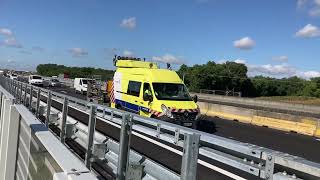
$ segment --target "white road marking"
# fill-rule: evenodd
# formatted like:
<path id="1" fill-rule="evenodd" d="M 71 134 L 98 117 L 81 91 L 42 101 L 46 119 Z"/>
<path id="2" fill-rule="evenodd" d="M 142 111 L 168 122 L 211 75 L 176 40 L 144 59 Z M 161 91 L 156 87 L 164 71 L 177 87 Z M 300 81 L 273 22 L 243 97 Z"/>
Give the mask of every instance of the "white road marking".
<path id="1" fill-rule="evenodd" d="M 198 159 L 198 163 L 204 166 L 217 172 L 227 176 L 234 179 L 239 180 L 245 180 L 245 178 L 243 178 L 237 175 L 225 170 L 213 165 L 206 162 L 202 160 Z M 141 134 L 134 132 L 133 133 L 133 134 L 152 143 L 164 148 L 177 154 L 182 156 L 182 152 L 169 146 L 152 139 Z"/>

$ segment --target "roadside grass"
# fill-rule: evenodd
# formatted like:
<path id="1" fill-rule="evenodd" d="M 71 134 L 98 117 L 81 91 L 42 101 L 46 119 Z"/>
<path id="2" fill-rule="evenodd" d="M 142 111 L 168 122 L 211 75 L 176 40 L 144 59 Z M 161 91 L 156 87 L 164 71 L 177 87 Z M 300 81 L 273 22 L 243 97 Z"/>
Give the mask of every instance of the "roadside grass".
<path id="1" fill-rule="evenodd" d="M 288 103 L 297 104 L 311 105 L 320 106 L 320 98 L 311 97 L 297 96 L 273 96 L 271 97 L 259 97 L 255 98 L 255 99 L 271 101 L 284 102 Z"/>

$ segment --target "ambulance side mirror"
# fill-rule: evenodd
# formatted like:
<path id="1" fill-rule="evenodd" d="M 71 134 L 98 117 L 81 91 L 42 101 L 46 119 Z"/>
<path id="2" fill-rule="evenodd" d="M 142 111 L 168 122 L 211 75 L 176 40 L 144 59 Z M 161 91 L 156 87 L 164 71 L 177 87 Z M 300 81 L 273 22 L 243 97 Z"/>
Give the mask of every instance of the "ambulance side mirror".
<path id="1" fill-rule="evenodd" d="M 198 96 L 196 95 L 194 95 L 193 100 L 196 104 L 198 101 Z"/>

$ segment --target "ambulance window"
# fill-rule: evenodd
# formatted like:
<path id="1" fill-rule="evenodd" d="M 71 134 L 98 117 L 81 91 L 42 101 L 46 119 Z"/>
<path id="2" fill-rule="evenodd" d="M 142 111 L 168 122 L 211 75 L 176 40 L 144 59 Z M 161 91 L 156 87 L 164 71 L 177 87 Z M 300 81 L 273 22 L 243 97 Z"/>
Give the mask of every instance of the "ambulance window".
<path id="1" fill-rule="evenodd" d="M 152 93 L 151 88 L 149 83 L 144 83 L 143 88 L 143 93 L 147 93 L 148 95 L 152 96 Z"/>
<path id="2" fill-rule="evenodd" d="M 131 81 L 129 81 L 127 94 L 130 95 L 136 96 L 139 97 L 140 92 L 141 82 Z"/>

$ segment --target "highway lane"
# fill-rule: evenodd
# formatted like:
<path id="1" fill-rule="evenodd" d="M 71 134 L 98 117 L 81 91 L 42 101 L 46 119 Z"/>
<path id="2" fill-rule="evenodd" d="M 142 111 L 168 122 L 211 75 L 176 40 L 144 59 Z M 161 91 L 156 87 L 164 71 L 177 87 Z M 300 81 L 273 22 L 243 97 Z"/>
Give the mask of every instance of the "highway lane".
<path id="1" fill-rule="evenodd" d="M 302 157 L 311 161 L 320 162 L 320 157 L 318 152 L 320 149 L 320 140 L 317 138 L 299 134 L 290 132 L 286 132 L 269 128 L 257 126 L 239 122 L 222 119 L 214 117 L 203 116 L 204 123 L 203 123 L 199 130 L 201 130 L 220 136 L 232 139 L 239 141 L 256 145 L 287 153 L 293 155 Z M 72 88 L 49 88 L 54 91 L 82 99 L 86 99 L 85 95 L 76 94 Z"/>
<path id="2" fill-rule="evenodd" d="M 264 147 L 302 157 L 315 162 L 320 162 L 320 157 L 318 154 L 320 147 L 320 142 L 316 138 L 303 135 L 266 128 L 238 122 L 205 116 L 202 120 L 213 123 L 215 126 L 208 126 L 206 122 L 202 125 L 205 127 L 212 133 L 216 135 Z M 181 157 L 174 153 L 160 148 L 138 137 L 133 137 L 132 144 L 133 149 L 147 157 L 151 157 L 157 162 L 163 165 L 168 166 L 174 171 L 178 173 L 180 172 L 181 162 Z M 119 140 L 119 130 L 103 122 L 97 121 L 97 130 L 116 140 Z M 213 171 L 201 165 L 198 168 L 198 179 L 210 179 L 215 176 L 218 179 L 228 179 L 228 177 Z M 213 162 L 214 165 L 230 171 L 238 175 L 244 176 L 248 179 L 253 179 L 254 177 L 235 169 L 217 162 Z M 88 119 L 87 115 L 83 114 L 69 108 L 69 115 L 77 119 L 86 124 Z M 71 89 L 57 88 L 52 90 L 69 95 L 76 97 L 80 95 L 75 93 Z M 53 106 L 61 106 L 57 104 Z M 57 108 L 61 110 L 61 107 Z"/>
<path id="3" fill-rule="evenodd" d="M 151 143 L 146 140 L 134 135 L 133 135 L 131 139 L 131 148 L 143 155 L 152 159 L 158 163 L 169 168 L 177 173 L 180 173 L 181 165 L 181 156 L 175 153 Z M 96 129 L 103 134 L 115 140 L 119 141 L 120 135 L 120 129 L 117 128 L 109 124 L 102 121 L 96 121 Z M 198 163 L 197 178 L 199 180 L 208 180 L 213 178 L 218 179 L 231 179 L 224 175 L 219 173 L 199 164 Z M 89 123 L 88 122 L 88 115 L 73 108 L 68 108 L 68 115 L 76 119 L 85 124 Z M 248 179 L 256 179 L 256 177 L 222 164 L 217 162 L 212 162 L 217 166 Z M 52 106 L 57 109 L 62 110 L 62 104 L 58 102 L 53 100 L 52 102 Z M 46 97 L 42 96 L 41 99 L 42 101 L 46 102 Z M 161 143 L 167 144 L 165 141 Z M 179 147 L 174 146 L 175 149 Z"/>
<path id="4" fill-rule="evenodd" d="M 308 160 L 320 163 L 320 157 L 319 153 L 320 147 L 320 142 L 318 138 L 299 134 L 290 132 L 286 132 L 265 127 L 262 127 L 244 123 L 217 118 L 209 117 L 204 117 L 204 119 L 214 122 L 215 124 L 214 134 L 220 136 L 232 139 L 243 142 L 245 142 L 268 148 L 304 158 Z"/>

